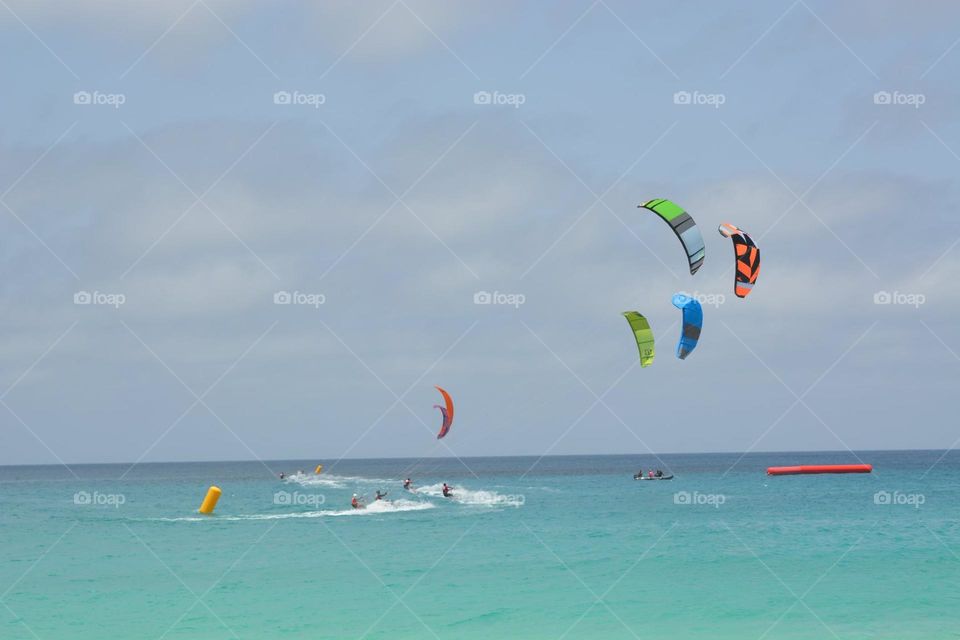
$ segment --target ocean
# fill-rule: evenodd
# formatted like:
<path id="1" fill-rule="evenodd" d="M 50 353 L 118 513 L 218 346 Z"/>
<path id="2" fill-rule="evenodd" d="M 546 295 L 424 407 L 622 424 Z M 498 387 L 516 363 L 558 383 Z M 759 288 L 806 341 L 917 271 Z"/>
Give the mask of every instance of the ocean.
<path id="1" fill-rule="evenodd" d="M 444 459 L 193 463 L 0 467 L 0 639 L 191 638 L 563 639 L 669 638 L 754 639 L 837 638 L 942 639 L 960 636 L 960 455 L 941 451 L 871 452 L 595 456 Z M 771 465 L 860 462 L 873 463 L 874 474 L 768 477 L 764 470 Z M 224 490 L 214 516 L 198 516 L 197 509 L 212 483 Z M 657 466 L 676 476 L 672 481 L 636 482 L 631 474 Z M 356 511 L 349 504 L 354 492 L 370 502 L 376 489 L 388 491 L 387 500 Z M 409 474 L 417 491 L 404 492 L 400 481 Z M 440 495 L 443 481 L 453 485 L 453 498 Z"/>

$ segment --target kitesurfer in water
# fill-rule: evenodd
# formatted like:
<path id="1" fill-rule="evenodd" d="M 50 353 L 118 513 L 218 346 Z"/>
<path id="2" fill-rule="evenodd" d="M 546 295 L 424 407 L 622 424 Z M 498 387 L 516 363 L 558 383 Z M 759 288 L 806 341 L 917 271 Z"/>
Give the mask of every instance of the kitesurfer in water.
<path id="1" fill-rule="evenodd" d="M 363 504 L 358 498 L 357 494 L 353 494 L 352 498 L 351 503 L 352 508 L 356 509 L 360 509 L 365 508 Z"/>
<path id="2" fill-rule="evenodd" d="M 403 488 L 406 490 L 411 491 L 412 489 L 412 482 L 410 478 L 408 478 L 404 480 L 403 484 Z"/>
<path id="3" fill-rule="evenodd" d="M 375 500 L 378 501 L 386 497 L 388 492 L 385 492 L 381 493 L 378 489 L 376 492 Z"/>
<path id="4" fill-rule="evenodd" d="M 445 483 L 443 483 L 442 493 L 444 497 L 448 497 L 446 498 L 452 497 L 452 491 L 450 487 Z"/>
<path id="5" fill-rule="evenodd" d="M 279 479 L 284 480 L 285 478 L 286 477 L 284 472 L 281 472 L 279 475 Z"/>

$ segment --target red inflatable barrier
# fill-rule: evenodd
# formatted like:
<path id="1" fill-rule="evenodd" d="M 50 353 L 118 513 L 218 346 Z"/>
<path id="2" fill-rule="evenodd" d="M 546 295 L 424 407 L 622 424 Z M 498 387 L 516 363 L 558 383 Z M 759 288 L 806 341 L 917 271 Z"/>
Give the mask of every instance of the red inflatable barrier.
<path id="1" fill-rule="evenodd" d="M 766 470 L 768 475 L 819 474 L 842 473 L 868 473 L 872 472 L 872 465 L 868 464 L 844 464 L 842 465 L 810 465 L 770 467 Z"/>

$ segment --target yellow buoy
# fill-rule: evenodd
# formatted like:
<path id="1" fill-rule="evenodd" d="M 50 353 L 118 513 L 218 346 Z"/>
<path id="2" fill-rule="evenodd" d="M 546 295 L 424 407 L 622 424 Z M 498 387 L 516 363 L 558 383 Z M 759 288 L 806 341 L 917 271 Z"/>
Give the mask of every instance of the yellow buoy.
<path id="1" fill-rule="evenodd" d="M 323 469 L 323 465 L 321 464 L 315 468 L 315 474 L 321 474 Z"/>
<path id="2" fill-rule="evenodd" d="M 199 509 L 199 513 L 207 515 L 211 515 L 213 512 L 222 493 L 221 489 L 216 486 L 211 486 L 209 489 L 203 502 Z"/>

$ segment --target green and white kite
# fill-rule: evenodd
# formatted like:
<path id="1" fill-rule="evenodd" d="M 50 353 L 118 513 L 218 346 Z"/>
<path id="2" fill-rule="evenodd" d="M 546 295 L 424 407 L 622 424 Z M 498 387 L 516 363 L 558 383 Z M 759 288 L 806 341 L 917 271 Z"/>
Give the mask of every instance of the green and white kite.
<path id="1" fill-rule="evenodd" d="M 668 223 L 681 242 L 688 257 L 690 275 L 695 274 L 702 264 L 705 256 L 705 244 L 701 233 L 692 217 L 682 208 L 670 200 L 662 199 L 654 199 L 637 206 L 650 210 Z"/>

